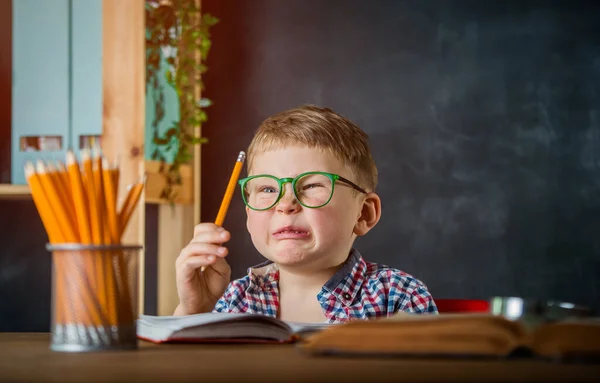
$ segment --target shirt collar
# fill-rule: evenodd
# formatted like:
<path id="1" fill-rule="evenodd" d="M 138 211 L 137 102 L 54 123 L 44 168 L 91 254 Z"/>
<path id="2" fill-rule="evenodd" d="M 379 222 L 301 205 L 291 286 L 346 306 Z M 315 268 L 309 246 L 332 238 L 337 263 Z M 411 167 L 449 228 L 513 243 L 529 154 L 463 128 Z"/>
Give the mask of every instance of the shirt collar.
<path id="1" fill-rule="evenodd" d="M 333 292 L 346 280 L 353 274 L 353 270 L 360 262 L 363 259 L 357 249 L 351 249 L 348 257 L 341 267 L 323 287 L 327 291 Z"/>
<path id="2" fill-rule="evenodd" d="M 340 268 L 324 285 L 321 291 L 318 295 L 319 300 L 331 296 L 348 304 L 352 302 L 363 283 L 366 269 L 366 265 L 359 251 L 353 248 L 350 252 L 347 258 Z M 248 268 L 248 274 L 251 280 L 260 285 L 272 283 L 277 283 L 279 278 L 279 271 L 278 266 L 269 260 L 263 262 L 252 267 Z"/>
<path id="3" fill-rule="evenodd" d="M 358 250 L 352 249 L 347 259 L 338 271 L 323 287 L 318 296 L 319 301 L 333 298 L 334 300 L 339 301 L 346 306 L 351 305 L 358 293 L 365 279 L 365 274 L 367 266 Z"/>

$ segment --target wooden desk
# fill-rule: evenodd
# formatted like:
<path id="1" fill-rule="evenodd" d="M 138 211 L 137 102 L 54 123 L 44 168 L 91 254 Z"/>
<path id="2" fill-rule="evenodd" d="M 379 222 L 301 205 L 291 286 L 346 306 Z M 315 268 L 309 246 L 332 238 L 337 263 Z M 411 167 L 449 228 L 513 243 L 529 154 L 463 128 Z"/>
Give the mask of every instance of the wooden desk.
<path id="1" fill-rule="evenodd" d="M 600 376 L 600 365 L 570 365 L 522 360 L 502 361 L 395 359 L 376 359 L 309 357 L 301 354 L 291 345 L 200 345 L 196 344 L 158 345 L 141 342 L 139 350 L 131 351 L 87 353 L 62 353 L 50 351 L 48 334 L 0 333 L 0 382 L 87 382 L 91 381 L 132 382 L 253 382 L 369 382 L 406 381 L 411 382 L 434 381 L 438 382 L 447 381 L 542 381 L 547 382 L 596 381 Z"/>

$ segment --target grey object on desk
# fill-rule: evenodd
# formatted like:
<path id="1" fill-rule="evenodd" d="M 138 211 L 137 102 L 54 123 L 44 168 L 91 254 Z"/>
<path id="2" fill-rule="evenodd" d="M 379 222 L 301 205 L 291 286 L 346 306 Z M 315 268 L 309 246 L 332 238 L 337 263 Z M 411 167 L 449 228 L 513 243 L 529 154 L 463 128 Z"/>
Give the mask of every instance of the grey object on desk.
<path id="1" fill-rule="evenodd" d="M 518 297 L 493 297 L 490 301 L 490 313 L 497 315 L 501 315 L 512 320 L 523 320 L 527 325 L 534 326 L 542 323 L 575 318 L 589 317 L 593 314 L 591 309 L 587 307 L 567 302 L 530 300 Z"/>

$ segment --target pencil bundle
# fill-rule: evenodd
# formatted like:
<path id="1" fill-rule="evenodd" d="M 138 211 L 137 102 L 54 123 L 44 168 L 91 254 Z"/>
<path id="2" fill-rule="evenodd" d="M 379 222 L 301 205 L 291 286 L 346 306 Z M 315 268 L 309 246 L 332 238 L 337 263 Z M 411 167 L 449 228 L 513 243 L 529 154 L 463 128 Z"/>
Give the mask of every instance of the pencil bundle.
<path id="1" fill-rule="evenodd" d="M 98 148 L 81 150 L 80 163 L 72 151 L 67 152 L 65 163 L 39 161 L 25 164 L 25 175 L 31 190 L 32 197 L 48 236 L 53 257 L 53 337 L 78 338 L 83 328 L 91 342 L 110 343 L 119 342 L 118 329 L 122 326 L 134 326 L 137 297 L 134 293 L 137 268 L 137 254 L 132 254 L 131 248 L 121 246 L 121 238 L 138 203 L 144 187 L 144 180 L 129 186 L 121 204 L 117 204 L 120 175 L 118 165 L 110 165 Z"/>

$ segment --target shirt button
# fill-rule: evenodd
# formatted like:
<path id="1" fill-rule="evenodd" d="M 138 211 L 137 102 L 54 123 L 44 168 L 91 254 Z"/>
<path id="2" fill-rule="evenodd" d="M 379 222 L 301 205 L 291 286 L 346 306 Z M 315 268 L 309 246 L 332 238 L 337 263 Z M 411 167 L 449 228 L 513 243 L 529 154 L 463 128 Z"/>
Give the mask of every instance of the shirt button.
<path id="1" fill-rule="evenodd" d="M 351 295 L 348 293 L 343 293 L 342 296 L 345 300 L 349 300 L 351 299 Z"/>

